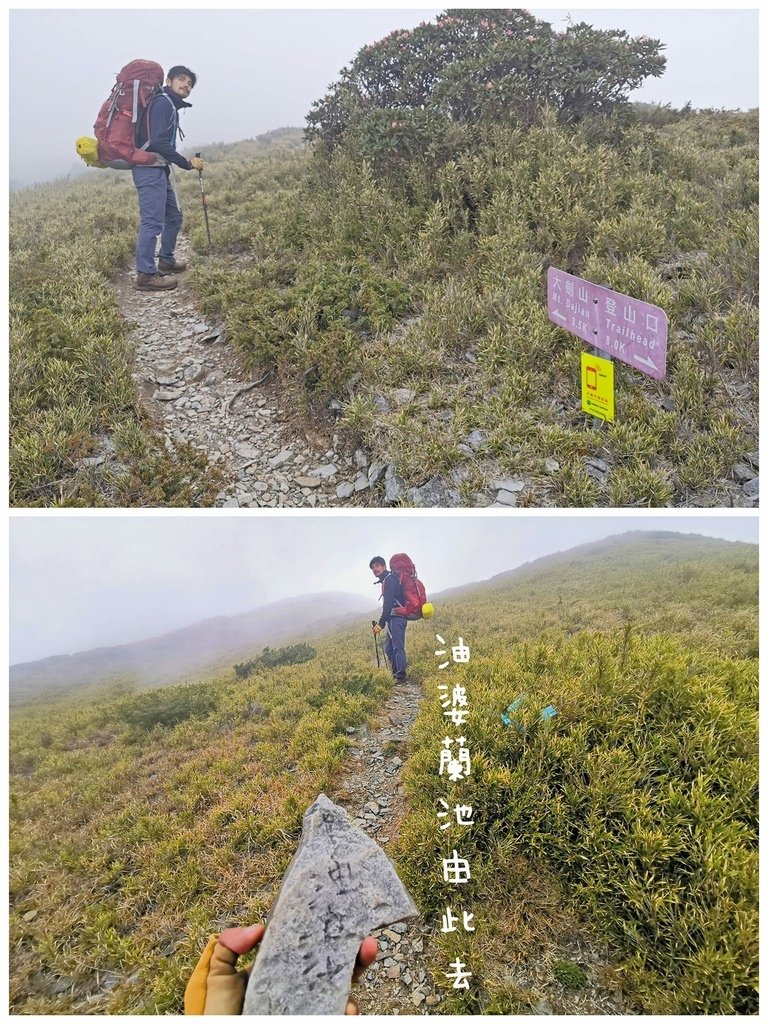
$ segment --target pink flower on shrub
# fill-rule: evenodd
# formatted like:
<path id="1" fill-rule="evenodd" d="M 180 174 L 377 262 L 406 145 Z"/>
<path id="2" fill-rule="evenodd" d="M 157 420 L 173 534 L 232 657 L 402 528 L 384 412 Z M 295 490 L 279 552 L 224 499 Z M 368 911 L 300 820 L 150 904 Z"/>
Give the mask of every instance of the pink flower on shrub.
<path id="1" fill-rule="evenodd" d="M 536 41 L 536 37 L 531 35 L 530 34 L 527 38 L 528 43 L 532 43 Z"/>
<path id="2" fill-rule="evenodd" d="M 487 90 L 492 90 L 494 87 L 493 82 L 488 82 L 485 87 L 486 87 Z"/>

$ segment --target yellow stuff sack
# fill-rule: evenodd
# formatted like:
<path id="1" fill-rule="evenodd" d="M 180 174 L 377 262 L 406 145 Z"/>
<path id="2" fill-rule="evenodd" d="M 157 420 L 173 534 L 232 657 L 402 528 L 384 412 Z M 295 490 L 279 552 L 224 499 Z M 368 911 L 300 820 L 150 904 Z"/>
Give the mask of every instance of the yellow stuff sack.
<path id="1" fill-rule="evenodd" d="M 78 154 L 88 166 L 97 167 L 103 167 L 107 166 L 99 160 L 98 145 L 96 138 L 83 136 L 76 139 L 76 149 Z"/>

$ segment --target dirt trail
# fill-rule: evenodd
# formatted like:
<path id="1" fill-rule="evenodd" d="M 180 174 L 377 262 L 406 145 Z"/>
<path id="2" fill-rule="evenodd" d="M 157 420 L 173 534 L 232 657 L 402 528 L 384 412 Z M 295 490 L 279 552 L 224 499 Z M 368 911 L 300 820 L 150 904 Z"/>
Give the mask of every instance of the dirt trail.
<path id="1" fill-rule="evenodd" d="M 422 693 L 420 684 L 409 682 L 395 686 L 373 728 L 360 730 L 347 765 L 345 776 L 333 798 L 351 814 L 357 824 L 385 848 L 396 837 L 405 808 L 402 786 L 399 780 L 400 771 L 407 755 L 406 744 L 419 708 Z M 366 973 L 354 993 L 362 1014 L 410 1014 L 427 1012 L 439 1004 L 440 998 L 424 965 L 425 955 L 432 929 L 419 921 L 396 924 L 376 934 L 380 950 L 377 960 Z"/>
<path id="2" fill-rule="evenodd" d="M 291 412 L 269 379 L 245 392 L 255 381 L 241 366 L 236 353 L 219 328 L 196 312 L 193 293 L 184 274 L 177 275 L 178 285 L 172 292 L 156 293 L 135 290 L 135 272 L 131 267 L 120 272 L 114 283 L 122 316 L 131 324 L 130 339 L 135 347 L 134 377 L 145 409 L 172 442 L 186 441 L 207 455 L 210 462 L 222 468 L 226 484 L 215 500 L 216 507 L 322 507 L 363 506 L 375 502 L 370 491 L 383 467 L 370 466 L 364 452 L 347 452 L 339 437 L 327 431 L 306 429 Z M 187 241 L 180 239 L 177 255 L 180 260 L 191 258 Z"/>

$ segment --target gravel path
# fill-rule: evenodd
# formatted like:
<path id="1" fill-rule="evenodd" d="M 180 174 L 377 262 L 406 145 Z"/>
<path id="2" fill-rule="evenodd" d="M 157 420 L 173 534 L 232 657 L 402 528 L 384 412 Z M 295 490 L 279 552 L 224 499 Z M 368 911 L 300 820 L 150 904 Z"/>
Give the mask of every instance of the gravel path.
<path id="1" fill-rule="evenodd" d="M 121 271 L 114 283 L 122 315 L 131 323 L 130 339 L 135 347 L 134 377 L 145 408 L 171 442 L 186 441 L 207 455 L 210 462 L 221 466 L 227 483 L 215 500 L 216 507 L 332 507 L 377 505 L 371 490 L 386 468 L 370 464 L 363 451 L 347 452 L 337 435 L 301 426 L 267 379 L 256 386 L 219 328 L 196 312 L 193 294 L 183 274 L 177 275 L 178 285 L 172 292 L 156 293 L 135 290 L 135 272 L 130 268 Z M 189 258 L 189 244 L 180 239 L 178 259 Z"/>
<path id="2" fill-rule="evenodd" d="M 396 684 L 373 729 L 360 731 L 349 758 L 344 778 L 333 798 L 352 815 L 356 823 L 384 847 L 396 837 L 404 810 L 403 790 L 399 778 L 401 768 L 407 755 L 406 746 L 411 728 L 418 712 L 422 692 L 419 683 Z M 374 934 L 379 944 L 379 957 L 362 979 L 354 994 L 362 1014 L 403 1014 L 425 1013 L 438 1006 L 440 999 L 424 965 L 425 955 L 433 929 L 418 921 L 398 924 Z"/>
<path id="3" fill-rule="evenodd" d="M 122 315 L 134 325 L 130 335 L 136 354 L 134 376 L 146 410 L 162 428 L 171 443 L 186 440 L 222 468 L 226 484 L 213 504 L 225 507 L 387 507 L 405 503 L 414 507 L 477 507 L 512 508 L 519 504 L 549 506 L 558 503 L 553 484 L 562 467 L 555 457 L 543 457 L 540 479 L 506 474 L 484 453 L 487 431 L 471 430 L 460 447 L 468 459 L 444 477 L 435 476 L 416 486 L 408 486 L 391 462 L 374 460 L 364 450 L 350 451 L 331 426 L 306 427 L 270 379 L 258 384 L 241 365 L 232 345 L 214 323 L 202 319 L 195 307 L 195 296 L 182 273 L 175 291 L 159 294 L 136 291 L 134 270 L 124 268 L 114 282 Z M 716 486 L 687 494 L 677 503 L 695 507 L 756 507 L 759 502 L 759 451 L 744 452 Z M 602 458 L 586 457 L 581 461 L 587 474 L 603 489 L 615 467 Z M 400 388 L 375 397 L 383 413 L 416 400 L 415 392 Z M 474 472 L 485 476 L 485 487 L 462 498 L 459 489 Z M 180 259 L 189 258 L 189 244 L 181 238 L 177 252 Z M 737 388 L 733 401 L 741 401 Z"/>

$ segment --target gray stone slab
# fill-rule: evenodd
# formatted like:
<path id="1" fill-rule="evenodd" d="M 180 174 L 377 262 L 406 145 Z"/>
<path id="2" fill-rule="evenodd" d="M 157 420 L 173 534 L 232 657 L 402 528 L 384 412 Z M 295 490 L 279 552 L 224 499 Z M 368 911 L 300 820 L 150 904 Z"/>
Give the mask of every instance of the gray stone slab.
<path id="1" fill-rule="evenodd" d="M 268 460 L 268 465 L 274 469 L 284 464 L 292 458 L 293 454 L 290 448 L 284 448 L 275 456 Z"/>
<path id="2" fill-rule="evenodd" d="M 393 464 L 389 464 L 386 469 L 385 476 L 385 492 L 384 501 L 386 505 L 393 505 L 402 500 L 405 495 L 405 482 L 396 472 Z"/>
<path id="3" fill-rule="evenodd" d="M 242 1013 L 247 1015 L 344 1014 L 355 961 L 362 940 L 373 931 L 420 915 L 383 850 L 353 823 L 345 811 L 321 794 L 305 813 L 300 845 L 285 875 L 265 932 L 248 984 Z"/>
<path id="4" fill-rule="evenodd" d="M 337 468 L 335 464 L 329 463 L 310 470 L 307 475 L 313 477 L 327 479 L 336 474 Z"/>
<path id="5" fill-rule="evenodd" d="M 500 489 L 497 495 L 497 504 L 510 507 L 515 507 L 518 499 L 518 494 L 508 490 Z"/>
<path id="6" fill-rule="evenodd" d="M 744 493 L 750 497 L 757 497 L 759 494 L 759 478 L 755 477 L 746 483 L 743 488 Z"/>
<path id="7" fill-rule="evenodd" d="M 514 494 L 521 492 L 525 489 L 525 481 L 510 477 L 505 478 L 499 478 L 494 481 L 493 486 L 496 491 L 507 491 Z"/>
<path id="8" fill-rule="evenodd" d="M 435 477 L 420 487 L 410 488 L 407 492 L 407 497 L 416 507 L 459 507 L 461 499 L 459 491 L 448 486 L 442 479 Z"/>
<path id="9" fill-rule="evenodd" d="M 337 486 L 335 494 L 338 498 L 345 499 L 351 496 L 355 490 L 355 486 L 354 482 L 343 482 Z"/>
<path id="10" fill-rule="evenodd" d="M 744 483 L 754 478 L 756 474 L 753 468 L 745 462 L 738 462 L 733 467 L 733 474 L 736 480 L 741 483 Z"/>

